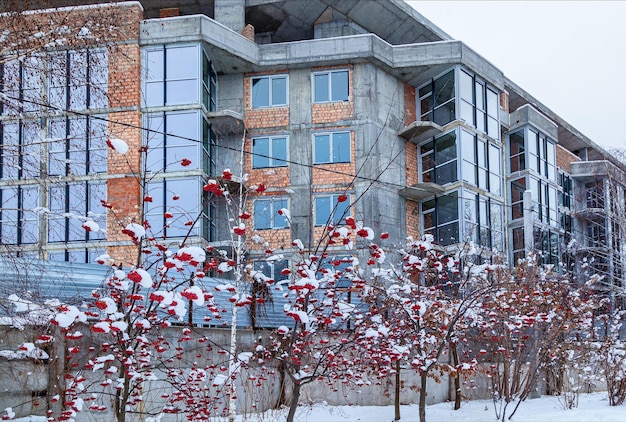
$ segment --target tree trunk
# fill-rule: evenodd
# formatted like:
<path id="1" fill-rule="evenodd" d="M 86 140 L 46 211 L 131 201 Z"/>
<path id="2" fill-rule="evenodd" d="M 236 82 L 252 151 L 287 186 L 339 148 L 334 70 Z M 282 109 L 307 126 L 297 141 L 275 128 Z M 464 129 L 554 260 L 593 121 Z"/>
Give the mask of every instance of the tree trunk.
<path id="1" fill-rule="evenodd" d="M 459 360 L 457 346 L 455 342 L 450 344 L 451 355 L 453 362 L 452 361 L 453 367 L 457 369 L 456 373 L 456 377 L 454 379 L 454 410 L 457 410 L 461 408 L 461 401 L 462 397 L 461 390 L 461 375 L 459 371 Z"/>
<path id="2" fill-rule="evenodd" d="M 426 406 L 426 396 L 427 372 L 423 370 L 420 377 L 421 379 L 421 383 L 419 399 L 419 422 L 426 422 L 426 414 L 425 410 Z"/>
<path id="3" fill-rule="evenodd" d="M 287 405 L 286 396 L 286 370 L 284 362 L 281 360 L 278 368 L 279 376 L 279 388 L 278 397 L 273 408 L 278 409 L 282 407 L 283 405 Z"/>
<path id="4" fill-rule="evenodd" d="M 396 366 L 395 385 L 395 390 L 394 407 L 395 413 L 394 420 L 398 422 L 401 418 L 400 409 L 400 404 L 401 382 L 401 372 L 400 374 L 401 368 L 400 361 L 398 360 L 395 365 Z"/>
<path id="5" fill-rule="evenodd" d="M 301 386 L 299 382 L 294 382 L 293 384 L 291 401 L 289 411 L 287 417 L 286 422 L 294 422 L 295 415 L 298 405 Z"/>

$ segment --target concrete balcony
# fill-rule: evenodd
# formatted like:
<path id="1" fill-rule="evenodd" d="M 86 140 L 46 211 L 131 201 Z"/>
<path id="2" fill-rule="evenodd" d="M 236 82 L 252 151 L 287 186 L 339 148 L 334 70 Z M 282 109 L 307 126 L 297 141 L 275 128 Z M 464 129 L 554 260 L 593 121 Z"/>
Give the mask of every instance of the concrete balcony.
<path id="1" fill-rule="evenodd" d="M 407 187 L 399 191 L 400 196 L 404 197 L 409 200 L 416 201 L 420 201 L 427 198 L 444 192 L 444 187 L 438 184 L 431 182 L 421 182 Z"/>

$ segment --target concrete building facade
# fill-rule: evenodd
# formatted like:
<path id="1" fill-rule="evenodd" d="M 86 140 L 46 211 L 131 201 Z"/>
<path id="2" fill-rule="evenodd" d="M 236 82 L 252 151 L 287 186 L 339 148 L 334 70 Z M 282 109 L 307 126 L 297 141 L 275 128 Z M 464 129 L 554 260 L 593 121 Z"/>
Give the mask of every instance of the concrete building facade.
<path id="1" fill-rule="evenodd" d="M 211 247 L 229 238 L 231 225 L 219 203 L 207 203 L 203 186 L 228 168 L 234 175 L 247 174 L 246 186 L 267 185 L 265 192 L 250 192 L 247 210 L 252 215 L 250 236 L 258 235 L 267 242 L 250 246 L 249 256 L 257 269 L 278 280 L 290 259 L 264 262 L 265 249 L 286 249 L 294 237 L 313 250 L 328 226 L 343 222 L 348 215 L 389 236 L 382 246 L 398 245 L 406 238 L 432 234 L 440 245 L 451 250 L 472 242 L 486 260 L 497 250 L 511 263 L 535 250 L 543 263 L 576 272 L 582 280 L 598 273 L 598 285 L 620 306 L 624 274 L 624 165 L 514 83 L 488 61 L 460 41 L 454 40 L 401 0 L 225 0 L 113 2 L 101 5 L 86 1 L 57 0 L 49 3 L 60 8 L 27 12 L 28 20 L 44 19 L 53 32 L 70 16 L 84 16 L 67 25 L 70 41 L 43 45 L 34 55 L 15 48 L 2 49 L 2 138 L 0 236 L 3 249 L 46 260 L 89 262 L 106 252 L 117 262 L 128 263 L 129 239 L 118 232 L 121 223 L 140 222 L 142 205 L 152 226 L 164 226 L 162 235 L 172 240 L 189 235 L 187 242 Z M 129 145 L 129 154 L 121 156 L 105 145 L 118 137 Z M 84 230 L 85 221 L 97 221 L 100 230 Z M 94 24 L 104 15 L 113 17 L 106 25 Z M 290 210 L 291 224 L 287 225 L 282 209 Z"/>

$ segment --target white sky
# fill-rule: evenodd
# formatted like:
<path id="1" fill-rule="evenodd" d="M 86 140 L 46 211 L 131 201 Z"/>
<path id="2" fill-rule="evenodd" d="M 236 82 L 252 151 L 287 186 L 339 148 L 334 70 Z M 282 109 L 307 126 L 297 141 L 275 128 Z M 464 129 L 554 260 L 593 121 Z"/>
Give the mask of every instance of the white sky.
<path id="1" fill-rule="evenodd" d="M 427 1 L 417 0 L 407 2 L 429 20 L 451 36 L 463 42 L 504 72 L 506 76 L 593 141 L 602 146 L 626 147 L 626 1 Z"/>

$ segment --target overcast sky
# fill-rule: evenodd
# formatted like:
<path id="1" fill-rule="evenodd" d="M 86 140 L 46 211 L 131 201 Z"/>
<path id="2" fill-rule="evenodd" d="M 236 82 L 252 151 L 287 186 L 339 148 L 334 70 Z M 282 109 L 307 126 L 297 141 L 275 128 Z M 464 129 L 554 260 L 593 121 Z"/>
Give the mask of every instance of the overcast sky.
<path id="1" fill-rule="evenodd" d="M 451 36 L 465 43 L 501 70 L 514 82 L 599 145 L 626 148 L 626 1 L 427 1 L 418 0 L 407 2 L 429 20 Z"/>

